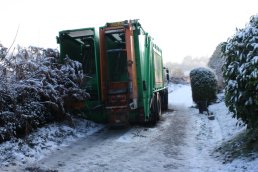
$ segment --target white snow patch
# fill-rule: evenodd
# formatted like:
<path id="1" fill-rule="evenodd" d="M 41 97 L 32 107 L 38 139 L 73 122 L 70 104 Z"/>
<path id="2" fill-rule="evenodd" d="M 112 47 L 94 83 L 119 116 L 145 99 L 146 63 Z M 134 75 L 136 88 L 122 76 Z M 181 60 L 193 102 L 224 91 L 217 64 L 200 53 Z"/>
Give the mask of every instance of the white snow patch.
<path id="1" fill-rule="evenodd" d="M 117 142 L 128 143 L 138 142 L 142 140 L 148 138 L 149 140 L 149 137 L 147 137 L 148 133 L 149 133 L 147 128 L 146 129 L 138 128 L 133 128 L 128 131 L 128 132 L 124 134 L 116 140 Z M 152 130 L 152 133 L 155 132 L 155 129 L 149 129 Z"/>
<path id="2" fill-rule="evenodd" d="M 167 126 L 171 124 L 167 121 L 165 121 L 161 123 L 156 124 L 161 126 L 152 128 L 146 127 L 136 127 L 132 128 L 124 134 L 121 136 L 116 140 L 117 142 L 126 143 L 132 143 L 144 141 L 143 142 L 149 141 L 158 136 L 158 135 L 162 135 L 162 129 L 167 127 Z"/>
<path id="3" fill-rule="evenodd" d="M 190 85 L 172 84 L 170 89 L 169 89 L 172 93 L 169 94 L 169 108 L 172 109 L 173 109 L 173 106 L 182 106 L 189 107 L 193 105 L 191 89 Z"/>
<path id="4" fill-rule="evenodd" d="M 19 165 L 32 163 L 41 159 L 42 159 L 51 153 L 66 146 L 70 145 L 74 142 L 80 139 L 88 136 L 94 133 L 103 128 L 103 125 L 92 122 L 87 120 L 76 118 L 74 121 L 74 127 L 71 127 L 66 124 L 51 124 L 41 128 L 36 131 L 28 136 L 25 140 L 19 139 L 14 139 L 10 141 L 0 144 L 0 166 L 5 165 L 3 166 L 8 166 L 10 163 Z"/>
<path id="5" fill-rule="evenodd" d="M 245 159 L 238 159 L 233 161 L 232 163 L 228 164 L 225 165 L 225 171 L 240 172 L 257 172 L 258 170 L 258 158 L 256 158 L 256 159 L 252 161 Z"/>
<path id="6" fill-rule="evenodd" d="M 239 126 L 236 124 L 242 124 L 241 120 L 237 120 L 236 118 L 233 118 L 233 114 L 229 112 L 223 100 L 221 102 L 214 104 L 213 104 L 209 106 L 209 110 L 213 113 L 218 121 L 222 132 L 223 140 L 227 140 L 230 139 L 235 136 L 239 133 L 246 129 L 246 126 Z M 219 98 L 223 97 L 223 93 L 218 95 Z"/>

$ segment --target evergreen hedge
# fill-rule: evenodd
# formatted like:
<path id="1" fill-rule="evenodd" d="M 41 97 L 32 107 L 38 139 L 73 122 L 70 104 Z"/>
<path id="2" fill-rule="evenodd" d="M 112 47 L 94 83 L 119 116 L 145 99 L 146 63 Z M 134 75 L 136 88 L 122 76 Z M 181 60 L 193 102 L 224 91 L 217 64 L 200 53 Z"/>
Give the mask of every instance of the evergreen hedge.
<path id="1" fill-rule="evenodd" d="M 210 69 L 202 67 L 199 68 L 197 68 L 193 69 L 190 73 L 190 77 L 192 92 L 192 97 L 194 102 L 198 105 L 198 106 L 200 110 L 200 104 L 205 103 L 207 104 L 204 106 L 208 106 L 209 104 L 217 99 L 217 82 L 216 75 Z"/>
<path id="2" fill-rule="evenodd" d="M 223 72 L 225 80 L 226 85 L 225 90 L 225 102 L 230 111 L 234 113 L 234 117 L 242 119 L 243 122 L 252 128 L 257 128 L 258 124 L 258 14 L 251 17 L 250 21 L 244 29 L 237 30 L 236 34 L 227 41 L 222 48 L 223 55 L 226 61 L 223 68 Z"/>

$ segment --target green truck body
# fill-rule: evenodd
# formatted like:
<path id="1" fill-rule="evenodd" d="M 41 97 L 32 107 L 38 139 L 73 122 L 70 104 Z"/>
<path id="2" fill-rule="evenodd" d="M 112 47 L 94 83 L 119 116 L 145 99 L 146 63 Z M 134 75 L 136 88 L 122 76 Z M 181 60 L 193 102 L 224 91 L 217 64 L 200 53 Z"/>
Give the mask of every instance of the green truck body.
<path id="1" fill-rule="evenodd" d="M 162 53 L 161 49 L 155 44 L 147 32 L 145 32 L 140 24 L 137 20 L 130 20 L 121 22 L 109 23 L 98 29 L 94 28 L 90 28 L 71 30 L 67 30 L 59 32 L 58 42 L 60 45 L 60 56 L 62 60 L 67 56 L 82 63 L 84 73 L 88 77 L 84 87 L 90 95 L 90 99 L 85 102 L 84 115 L 87 118 L 99 122 L 108 122 L 113 125 L 125 125 L 131 122 L 146 122 L 157 123 L 161 114 L 161 109 L 167 109 L 168 103 L 168 91 L 165 83 Z"/>

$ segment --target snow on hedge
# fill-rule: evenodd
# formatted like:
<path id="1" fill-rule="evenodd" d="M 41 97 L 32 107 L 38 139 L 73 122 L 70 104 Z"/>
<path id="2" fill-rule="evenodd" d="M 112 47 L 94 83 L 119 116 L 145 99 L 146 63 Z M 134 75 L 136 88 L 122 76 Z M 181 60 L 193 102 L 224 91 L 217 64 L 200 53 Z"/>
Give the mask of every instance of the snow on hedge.
<path id="1" fill-rule="evenodd" d="M 94 122 L 79 118 L 73 116 L 73 122 L 74 126 L 70 126 L 65 123 L 53 124 L 47 125 L 30 134 L 26 139 L 15 138 L 5 142 L 0 145 L 0 167 L 12 165 L 27 165 L 35 162 L 47 156 L 54 151 L 58 150 L 63 149 L 67 146 L 73 144 L 80 139 L 85 138 L 90 135 L 96 132 L 104 127 L 103 125 L 94 123 Z"/>
<path id="2" fill-rule="evenodd" d="M 192 92 L 192 96 L 193 100 L 199 107 L 200 109 L 200 104 L 203 102 L 207 103 L 207 105 L 216 100 L 217 96 L 217 79 L 215 73 L 210 70 L 210 69 L 202 67 L 201 67 L 193 69 L 190 73 L 190 76 Z"/>
<path id="3" fill-rule="evenodd" d="M 240 118 L 247 124 L 251 127 L 257 127 L 258 117 L 258 14 L 251 17 L 250 21 L 245 28 L 237 30 L 234 36 L 227 41 L 222 48 L 223 54 L 226 61 L 225 62 L 223 69 L 226 85 L 225 91 L 226 97 L 226 104 L 229 108 L 230 111 L 234 113 L 234 117 Z"/>
<path id="4" fill-rule="evenodd" d="M 58 59 L 58 54 L 57 50 L 32 47 L 25 48 L 18 46 L 10 53 L 7 54 L 7 49 L 0 45 L 0 53 L 1 57 L 0 66 L 0 143 L 10 139 L 13 137 L 21 137 L 32 131 L 36 128 L 48 123 L 59 121 L 69 118 L 69 111 L 72 103 L 81 103 L 88 98 L 88 94 L 85 90 L 80 88 L 80 86 L 84 79 L 81 64 L 68 58 L 64 60 L 64 64 L 57 63 Z"/>

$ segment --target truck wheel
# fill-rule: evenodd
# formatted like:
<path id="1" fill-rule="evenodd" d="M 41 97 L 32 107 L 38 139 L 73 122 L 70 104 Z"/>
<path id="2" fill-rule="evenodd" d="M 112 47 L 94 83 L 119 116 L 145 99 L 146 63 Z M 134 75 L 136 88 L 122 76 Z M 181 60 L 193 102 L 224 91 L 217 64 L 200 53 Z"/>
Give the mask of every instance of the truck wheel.
<path id="1" fill-rule="evenodd" d="M 162 110 L 166 110 L 164 111 L 168 110 L 168 89 L 165 89 L 163 93 L 162 102 Z"/>
<path id="2" fill-rule="evenodd" d="M 157 115 L 158 116 L 157 98 L 157 96 L 155 93 L 152 98 L 151 105 L 150 114 L 151 112 L 150 117 L 150 124 L 155 125 L 157 123 L 158 119 Z"/>
<path id="3" fill-rule="evenodd" d="M 157 94 L 157 100 L 156 104 L 157 110 L 156 117 L 157 115 L 156 119 L 157 117 L 157 121 L 160 120 L 161 114 L 162 114 L 161 109 L 162 108 L 161 105 L 161 98 L 159 94 Z"/>

